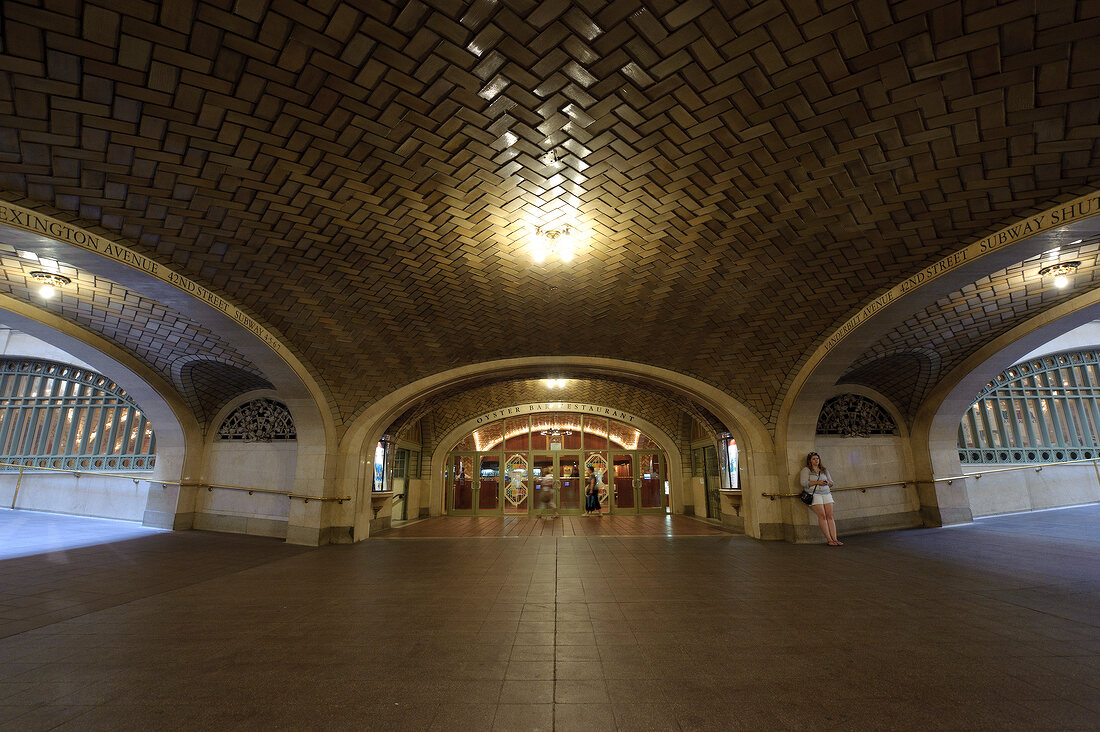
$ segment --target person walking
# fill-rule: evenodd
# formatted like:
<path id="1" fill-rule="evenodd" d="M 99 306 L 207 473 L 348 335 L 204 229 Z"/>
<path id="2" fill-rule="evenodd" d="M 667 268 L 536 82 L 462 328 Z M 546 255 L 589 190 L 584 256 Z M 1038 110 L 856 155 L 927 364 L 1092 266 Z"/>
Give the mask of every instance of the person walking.
<path id="1" fill-rule="evenodd" d="M 809 506 L 817 516 L 819 526 L 826 539 L 829 546 L 842 546 L 843 542 L 839 542 L 833 512 L 834 499 L 831 494 L 831 488 L 834 484 L 827 469 L 822 463 L 819 454 L 811 451 L 806 457 L 806 466 L 801 469 L 800 476 L 800 482 L 803 488 L 813 492 L 813 503 Z"/>
<path id="2" fill-rule="evenodd" d="M 539 478 L 539 500 L 542 510 L 539 518 L 545 518 L 549 510 L 553 512 L 552 518 L 557 518 L 559 514 L 555 498 L 554 479 L 552 469 L 548 467 L 544 469 Z"/>
<path id="3" fill-rule="evenodd" d="M 598 492 L 598 481 L 591 467 L 587 467 L 585 479 L 585 515 L 601 515 L 601 510 Z"/>

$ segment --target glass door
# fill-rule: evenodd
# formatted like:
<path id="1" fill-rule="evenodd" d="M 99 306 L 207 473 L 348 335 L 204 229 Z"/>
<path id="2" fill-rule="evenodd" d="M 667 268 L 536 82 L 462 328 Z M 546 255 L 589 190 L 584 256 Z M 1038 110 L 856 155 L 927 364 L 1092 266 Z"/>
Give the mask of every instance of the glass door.
<path id="1" fill-rule="evenodd" d="M 531 480 L 533 486 L 534 502 L 532 509 L 537 514 L 552 513 L 552 507 L 558 506 L 553 484 L 555 472 L 554 456 L 547 454 L 533 454 L 531 462 L 532 471 Z"/>
<path id="2" fill-rule="evenodd" d="M 504 476 L 504 515 L 528 515 L 531 504 L 530 497 L 530 488 L 531 482 L 528 457 L 527 453 L 514 452 L 506 454 Z"/>
<path id="3" fill-rule="evenodd" d="M 590 452 L 586 454 L 585 463 L 586 471 L 591 471 L 595 484 L 600 511 L 609 509 L 610 490 L 608 484 L 607 454 L 602 452 Z M 583 491 L 586 486 L 581 486 Z"/>
<path id="4" fill-rule="evenodd" d="M 633 456 L 628 453 L 614 453 L 612 458 L 613 474 L 613 493 L 612 513 L 637 513 L 635 497 L 633 461 Z"/>
<path id="5" fill-rule="evenodd" d="M 477 509 L 476 514 L 481 515 L 491 515 L 500 513 L 500 455 L 481 455 L 480 463 Z"/>
<path id="6" fill-rule="evenodd" d="M 563 513 L 580 513 L 583 509 L 583 473 L 580 469 L 581 462 L 579 454 L 558 454 L 557 459 L 558 492 L 559 508 Z"/>
<path id="7" fill-rule="evenodd" d="M 453 455 L 449 471 L 450 497 L 450 509 L 454 515 L 473 515 L 476 475 L 474 467 L 476 456 L 468 455 Z"/>
<path id="8" fill-rule="evenodd" d="M 665 513 L 665 507 L 664 482 L 662 478 L 660 454 L 656 453 L 637 453 L 639 473 L 637 482 L 640 500 L 639 505 L 642 512 L 655 513 Z"/>

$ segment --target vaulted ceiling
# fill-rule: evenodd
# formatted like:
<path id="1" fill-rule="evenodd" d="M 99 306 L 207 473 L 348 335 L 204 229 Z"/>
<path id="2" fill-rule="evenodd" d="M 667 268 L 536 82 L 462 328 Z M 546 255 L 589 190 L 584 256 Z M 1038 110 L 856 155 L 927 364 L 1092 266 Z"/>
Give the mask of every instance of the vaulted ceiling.
<path id="1" fill-rule="evenodd" d="M 28 2 L 4 2 L 0 43 L 0 194 L 46 213 L 101 231 L 211 288 L 280 334 L 331 394 L 338 424 L 397 387 L 451 367 L 515 356 L 578 355 L 625 359 L 686 373 L 731 393 L 770 425 L 798 364 L 828 333 L 876 294 L 948 253 L 1028 213 L 1087 192 L 1100 182 L 1100 14 L 1093 3 L 1053 0 L 1041 2 L 816 3 L 807 0 L 641 1 L 428 0 L 303 3 L 250 0 Z M 954 350 L 970 353 L 991 338 L 979 308 L 959 335 L 950 322 L 890 336 L 874 355 L 933 348 L 951 331 Z M 573 222 L 584 237 L 577 260 L 533 264 L 527 241 L 536 225 Z M 876 385 L 895 368 L 884 358 L 860 364 L 859 381 Z M 127 346 L 126 338 L 89 313 L 79 323 Z M 162 337 L 143 322 L 130 320 L 143 340 Z M 913 387 L 902 385 L 896 397 L 906 410 Z M 1028 299 L 1027 313 L 1049 307 L 1052 301 Z"/>

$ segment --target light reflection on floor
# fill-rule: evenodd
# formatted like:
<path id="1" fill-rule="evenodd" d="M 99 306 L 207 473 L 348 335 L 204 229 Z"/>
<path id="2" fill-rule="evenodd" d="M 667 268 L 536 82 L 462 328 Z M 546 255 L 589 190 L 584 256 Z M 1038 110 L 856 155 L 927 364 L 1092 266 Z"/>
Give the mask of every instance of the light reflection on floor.
<path id="1" fill-rule="evenodd" d="M 52 553 L 131 539 L 158 533 L 163 530 L 143 526 L 136 522 L 84 517 L 20 510 L 0 509 L 0 559 Z"/>

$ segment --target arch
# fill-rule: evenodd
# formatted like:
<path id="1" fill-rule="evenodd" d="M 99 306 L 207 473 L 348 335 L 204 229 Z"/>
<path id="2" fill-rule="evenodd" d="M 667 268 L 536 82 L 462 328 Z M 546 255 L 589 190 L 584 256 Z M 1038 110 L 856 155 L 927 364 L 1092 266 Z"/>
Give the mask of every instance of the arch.
<path id="1" fill-rule="evenodd" d="M 1065 332 L 1100 317 L 1100 290 L 1093 290 L 1054 307 L 1020 324 L 977 351 L 946 375 L 927 398 L 915 418 L 912 433 L 914 446 L 925 444 L 927 449 L 914 452 L 922 509 L 929 523 L 939 525 L 969 521 L 973 515 L 968 491 L 969 479 L 953 480 L 950 484 L 935 479 L 963 475 L 957 447 L 957 431 L 960 422 L 976 396 L 992 378 L 1027 355 Z"/>
<path id="2" fill-rule="evenodd" d="M 6 312 L 6 323 L 30 335 L 53 344 L 114 381 L 139 404 L 156 433 L 158 453 L 151 481 L 192 482 L 201 470 L 201 429 L 187 405 L 173 387 L 154 371 L 112 343 L 57 316 L 5 295 L 0 295 L 0 308 Z M 160 488 L 150 490 L 143 523 L 160 528 L 190 529 L 193 516 L 194 490 L 162 483 Z"/>
<path id="3" fill-rule="evenodd" d="M 1093 192 L 1068 202 L 1056 204 L 967 245 L 889 288 L 837 327 L 825 333 L 817 350 L 808 357 L 790 378 L 776 412 L 777 462 L 787 476 L 798 472 L 798 455 L 812 449 L 814 428 L 821 404 L 852 364 L 857 362 L 881 337 L 906 321 L 910 316 L 946 296 L 994 272 L 1036 256 L 1071 239 L 1088 238 L 1100 230 L 1100 192 Z M 939 435 L 944 425 L 930 426 L 936 411 L 929 415 L 929 403 L 941 403 L 946 397 L 942 386 L 965 377 L 941 373 L 938 385 L 932 388 L 909 422 L 916 478 L 926 522 L 932 525 L 970 520 L 969 509 L 963 509 L 965 499 L 934 484 L 933 475 L 959 474 L 958 455 L 954 453 L 954 468 L 945 444 L 954 445 L 954 431 L 947 443 L 919 444 L 922 435 Z M 1036 316 L 1040 321 L 1064 309 L 1078 298 Z M 938 495 L 945 501 L 944 512 L 935 507 Z M 966 408 L 972 398 L 977 389 L 967 397 Z M 1018 326 L 1009 332 L 1020 332 L 1024 326 Z M 916 428 L 922 418 L 928 423 Z M 1005 343 L 1005 335 L 994 342 Z M 964 363 L 973 363 L 974 355 Z"/>
<path id="4" fill-rule="evenodd" d="M 574 356 L 546 356 L 491 361 L 441 372 L 398 389 L 367 407 L 350 423 L 339 447 L 338 492 L 354 497 L 347 514 L 354 522 L 355 540 L 363 539 L 368 531 L 370 508 L 368 475 L 372 472 L 367 460 L 373 461 L 374 446 L 397 417 L 418 402 L 441 392 L 488 378 L 541 378 L 549 372 L 570 377 L 598 376 L 627 377 L 662 387 L 695 400 L 714 414 L 734 433 L 743 450 L 742 470 L 753 490 L 746 493 L 742 511 L 745 518 L 745 532 L 753 537 L 780 532 L 770 519 L 771 508 L 751 496 L 774 489 L 777 485 L 773 466 L 774 444 L 771 435 L 755 414 L 730 395 L 709 384 L 670 370 L 623 360 Z"/>
<path id="5" fill-rule="evenodd" d="M 668 458 L 667 478 L 670 484 L 670 506 L 677 501 L 682 509 L 685 487 L 682 476 L 684 466 L 678 441 L 656 425 L 636 415 L 629 415 L 634 426 L 657 442 Z M 473 417 L 440 436 L 431 458 L 433 469 L 429 484 L 431 516 L 441 515 L 445 487 L 442 472 L 434 467 L 445 464 L 443 459 L 450 452 L 457 438 L 467 434 L 485 423 L 478 417 Z M 545 411 L 585 414 L 599 414 L 616 419 L 610 412 L 619 412 L 603 405 L 587 405 L 554 402 L 552 408 Z M 525 415 L 537 413 L 537 404 L 515 405 L 519 414 Z M 589 407 L 608 410 L 608 415 L 593 411 Z"/>
<path id="6" fill-rule="evenodd" d="M 226 338 L 261 371 L 289 408 L 295 402 L 300 413 L 310 412 L 308 419 L 295 418 L 300 428 L 319 429 L 321 437 L 299 445 L 294 492 L 319 498 L 334 496 L 338 438 L 337 409 L 333 397 L 313 372 L 275 332 L 225 298 L 162 263 L 92 231 L 11 202 L 0 196 L 0 227 L 11 242 L 102 276 L 170 306 Z M 334 527 L 342 520 L 341 512 L 325 501 L 292 502 L 288 542 L 310 545 L 323 543 L 345 531 Z M 202 471 L 201 426 L 199 435 L 180 441 L 180 459 L 164 461 L 165 470 L 182 470 L 184 476 L 175 480 L 192 481 Z M 175 411 L 189 426 L 198 422 L 173 387 L 144 366 L 141 372 L 150 374 L 151 382 L 165 385 L 157 390 L 174 395 Z M 189 527 L 190 506 L 194 506 L 193 489 L 187 489 L 169 503 L 178 507 L 180 515 L 170 520 L 176 528 Z M 122 354 L 123 350 L 96 335 L 95 340 L 106 345 L 99 351 Z M 7 296 L 6 302 L 19 304 L 20 312 L 33 312 L 36 308 Z M 118 362 L 139 363 L 128 355 Z M 168 450 L 172 440 L 159 443 Z M 60 326 L 68 321 L 54 317 Z"/>
<path id="7" fill-rule="evenodd" d="M 315 402 L 325 428 L 326 440 L 335 450 L 338 440 L 335 401 L 322 383 L 279 335 L 221 295 L 213 292 L 164 264 L 93 231 L 12 202 L 0 195 L 0 229 L 5 231 L 11 242 L 25 248 L 42 250 L 51 257 L 100 275 L 173 307 L 217 333 L 225 335 L 267 378 L 271 385 L 288 399 L 307 397 Z M 315 476 L 306 490 L 322 496 Z M 327 470 L 317 473 L 330 476 L 333 466 L 328 464 Z"/>

